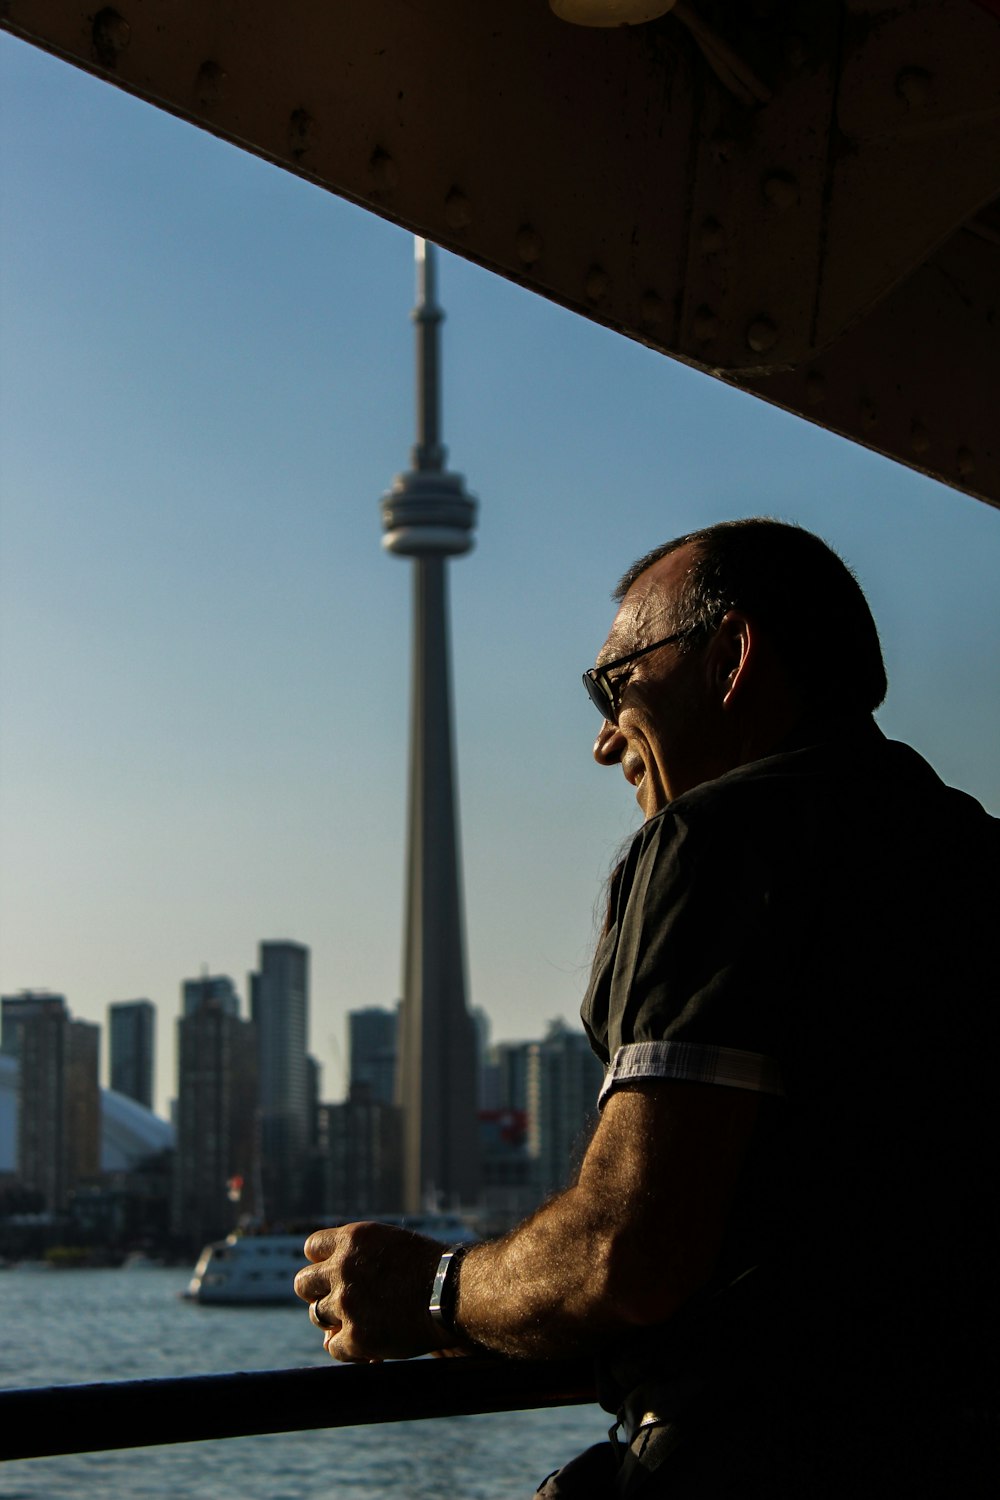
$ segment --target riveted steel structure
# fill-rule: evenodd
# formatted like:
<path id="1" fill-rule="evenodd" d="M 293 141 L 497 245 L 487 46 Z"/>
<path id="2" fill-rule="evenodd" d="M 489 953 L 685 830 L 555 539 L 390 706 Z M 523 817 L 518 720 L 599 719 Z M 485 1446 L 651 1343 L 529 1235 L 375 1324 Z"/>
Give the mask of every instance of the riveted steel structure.
<path id="1" fill-rule="evenodd" d="M 690 0 L 648 24 L 595 30 L 565 23 L 541 0 L 471 5 L 463 0 L 209 0 L 88 0 L 3 0 L 3 26 L 157 104 L 623 333 L 991 502 L 1000 505 L 1000 315 L 1000 0 L 760 0 L 746 5 Z"/>
<path id="2" fill-rule="evenodd" d="M 408 471 L 397 476 L 381 503 L 385 550 L 412 560 L 413 590 L 411 717 L 402 1009 L 400 1022 L 397 1098 L 403 1112 L 403 1190 L 405 1211 L 418 1212 L 428 1206 L 474 1203 L 479 1192 L 475 1037 L 467 1006 L 459 840 L 454 767 L 446 561 L 471 549 L 476 506 L 460 475 L 445 470 L 446 450 L 441 437 L 439 335 L 443 314 L 436 297 L 435 247 L 417 238 L 417 304 L 413 312 L 417 346 L 417 434 Z"/>

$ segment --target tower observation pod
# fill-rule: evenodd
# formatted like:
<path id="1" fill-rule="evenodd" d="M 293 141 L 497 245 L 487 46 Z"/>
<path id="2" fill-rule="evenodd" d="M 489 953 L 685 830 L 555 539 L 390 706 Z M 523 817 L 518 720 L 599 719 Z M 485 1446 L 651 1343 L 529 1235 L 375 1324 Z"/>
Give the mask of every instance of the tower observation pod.
<path id="1" fill-rule="evenodd" d="M 440 355 L 439 330 L 445 316 L 436 299 L 436 253 L 433 245 L 416 238 L 417 302 L 412 314 L 416 330 L 417 435 L 411 454 L 411 470 L 396 476 L 392 488 L 381 501 L 384 548 L 394 554 L 415 557 L 444 557 L 464 554 L 473 547 L 476 500 L 466 493 L 463 477 L 444 470 L 447 451 L 441 440 Z"/>
<path id="2" fill-rule="evenodd" d="M 416 330 L 417 432 L 409 470 L 399 475 L 381 502 L 384 548 L 413 562 L 413 622 L 403 985 L 397 1068 L 397 1102 L 402 1106 L 404 1211 L 474 1204 L 479 1188 L 475 1034 L 466 1001 L 466 970 L 452 720 L 446 564 L 448 558 L 471 550 L 477 501 L 466 493 L 463 477 L 445 470 L 446 450 L 441 440 L 439 334 L 444 315 L 437 302 L 435 250 L 427 241 L 416 239 L 417 304 L 412 315 Z"/>

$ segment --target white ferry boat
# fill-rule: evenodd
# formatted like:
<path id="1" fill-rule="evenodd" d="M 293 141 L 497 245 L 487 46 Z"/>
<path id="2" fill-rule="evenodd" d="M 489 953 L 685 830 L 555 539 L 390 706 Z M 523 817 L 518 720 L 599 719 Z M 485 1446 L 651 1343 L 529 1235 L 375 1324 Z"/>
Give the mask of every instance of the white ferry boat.
<path id="1" fill-rule="evenodd" d="M 308 1231 L 292 1233 L 232 1233 L 227 1238 L 205 1245 L 183 1297 L 208 1305 L 300 1305 L 292 1286 L 295 1274 L 305 1263 L 303 1244 Z M 457 1214 L 395 1215 L 381 1220 L 452 1244 L 473 1242 L 479 1237 Z"/>

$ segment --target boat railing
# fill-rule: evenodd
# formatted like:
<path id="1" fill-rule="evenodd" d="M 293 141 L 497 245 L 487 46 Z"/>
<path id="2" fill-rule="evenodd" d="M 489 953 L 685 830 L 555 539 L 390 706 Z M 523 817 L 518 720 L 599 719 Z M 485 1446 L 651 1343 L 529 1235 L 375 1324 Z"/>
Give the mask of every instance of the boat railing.
<path id="1" fill-rule="evenodd" d="M 590 1360 L 516 1361 L 483 1356 L 321 1368 L 301 1368 L 6 1390 L 0 1391 L 0 1459 L 10 1460 L 329 1428 L 585 1404 L 596 1401 L 593 1364 Z"/>

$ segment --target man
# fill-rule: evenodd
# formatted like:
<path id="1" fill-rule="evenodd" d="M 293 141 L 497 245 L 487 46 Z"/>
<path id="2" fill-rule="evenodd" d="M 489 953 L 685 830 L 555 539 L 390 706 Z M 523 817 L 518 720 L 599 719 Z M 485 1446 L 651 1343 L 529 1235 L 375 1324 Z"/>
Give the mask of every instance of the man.
<path id="1" fill-rule="evenodd" d="M 611 881 L 606 922 L 583 1007 L 584 1026 L 607 1069 L 600 1120 L 576 1182 L 505 1238 L 442 1263 L 442 1246 L 372 1224 L 314 1233 L 296 1285 L 334 1358 L 360 1361 L 479 1346 L 512 1357 L 598 1354 L 603 1402 L 620 1417 L 619 1452 L 555 1477 L 543 1494 L 722 1496 L 970 1495 L 987 1482 L 997 1322 L 997 987 L 992 947 L 1000 825 L 964 794 L 946 788 L 913 750 L 886 742 L 870 718 L 887 687 L 876 628 L 854 576 L 817 537 L 774 521 L 754 520 L 716 526 L 657 548 L 623 577 L 613 627 L 585 683 L 604 720 L 593 753 L 632 784 L 646 821 Z"/>

